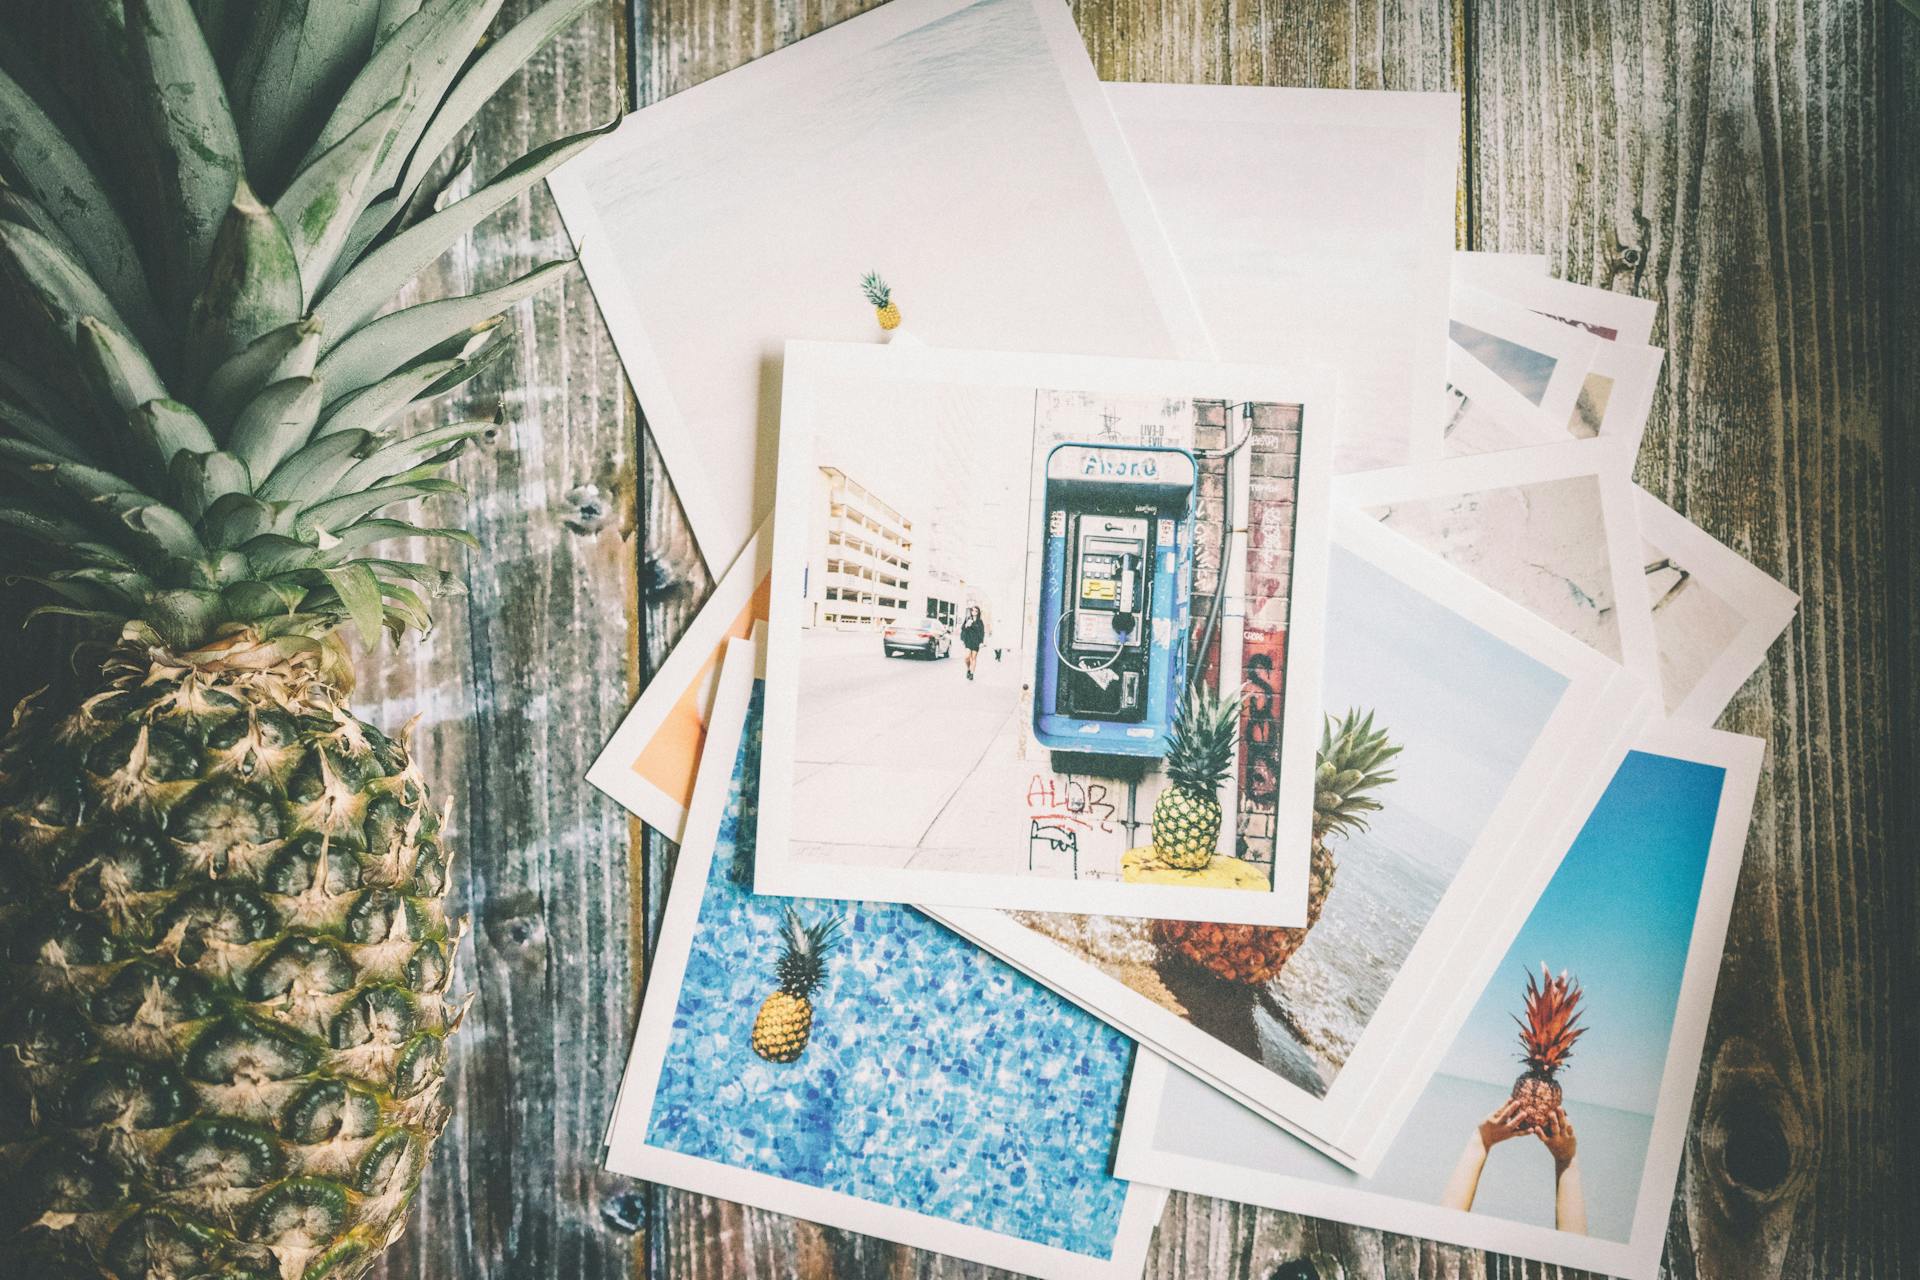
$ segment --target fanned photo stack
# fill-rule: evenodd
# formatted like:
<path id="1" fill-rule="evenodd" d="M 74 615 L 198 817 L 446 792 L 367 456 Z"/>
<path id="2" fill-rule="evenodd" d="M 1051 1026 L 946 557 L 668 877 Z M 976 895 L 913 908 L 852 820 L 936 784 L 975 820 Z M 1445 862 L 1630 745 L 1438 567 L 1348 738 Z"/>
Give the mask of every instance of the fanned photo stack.
<path id="1" fill-rule="evenodd" d="M 716 587 L 586 777 L 682 848 L 605 1157 L 609 1169 L 1043 1277 L 1138 1276 L 1169 1188 L 1630 1277 L 1656 1276 L 1763 746 L 1712 727 L 1794 616 L 1795 594 L 1634 482 L 1641 437 L 1662 405 L 1661 316 L 1651 300 L 1553 277 L 1543 254 L 1458 250 L 1459 99 L 1447 94 L 1099 83 L 1065 7 L 1039 0 L 900 0 L 633 114 L 549 179 Z"/>

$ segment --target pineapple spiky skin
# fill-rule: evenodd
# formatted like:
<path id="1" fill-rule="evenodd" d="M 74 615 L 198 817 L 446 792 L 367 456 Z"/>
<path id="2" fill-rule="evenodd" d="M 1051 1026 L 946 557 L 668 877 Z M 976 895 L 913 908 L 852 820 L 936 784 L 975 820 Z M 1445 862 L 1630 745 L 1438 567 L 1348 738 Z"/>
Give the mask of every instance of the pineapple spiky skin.
<path id="1" fill-rule="evenodd" d="M 23 707 L 0 747 L 0 1215 L 0 1229 L 46 1260 L 84 1252 L 114 1276 L 358 1275 L 397 1232 L 448 1111 L 441 1100 L 445 1044 L 465 1009 L 447 991 L 462 922 L 449 919 L 443 902 L 450 872 L 437 818 L 405 745 L 352 716 L 319 651 L 291 664 L 241 642 L 191 659 L 126 644 L 111 653 L 100 689 L 67 715 Z"/>
<path id="2" fill-rule="evenodd" d="M 1171 867 L 1184 870 L 1203 870 L 1213 859 L 1222 826 L 1223 811 L 1219 801 L 1209 796 L 1189 794 L 1177 787 L 1168 787 L 1155 801 L 1151 817 L 1152 838 L 1159 860 Z"/>
<path id="3" fill-rule="evenodd" d="M 1562 1103 L 1563 1088 L 1557 1077 L 1567 1065 L 1574 1044 L 1586 1031 L 1579 1023 L 1582 988 L 1565 971 L 1554 977 L 1543 961 L 1538 979 L 1529 971 L 1524 1006 L 1524 1019 L 1516 1017 L 1526 1070 L 1516 1080 L 1509 1097 L 1522 1105 L 1527 1128 L 1539 1128 Z"/>
<path id="4" fill-rule="evenodd" d="M 782 929 L 782 951 L 775 968 L 779 986 L 760 1003 L 749 1040 L 753 1049 L 762 1059 L 781 1064 L 795 1062 L 808 1046 L 813 1024 L 812 996 L 825 979 L 827 957 L 837 943 L 841 921 L 836 915 L 808 925 L 793 907 L 787 908 Z"/>
<path id="5" fill-rule="evenodd" d="M 1151 817 L 1152 839 L 1159 861 L 1181 870 L 1203 870 L 1212 860 L 1218 843 L 1224 814 L 1217 794 L 1230 768 L 1238 733 L 1238 699 L 1222 700 L 1196 682 L 1185 695 L 1171 731 L 1165 765 L 1171 783 L 1156 800 Z"/>
<path id="6" fill-rule="evenodd" d="M 814 1011 L 809 999 L 777 990 L 766 997 L 756 1014 L 751 1035 L 752 1047 L 759 1056 L 773 1063 L 784 1064 L 796 1061 L 804 1051 L 810 1039 Z"/>
<path id="7" fill-rule="evenodd" d="M 1351 710 L 1341 720 L 1327 719 L 1319 746 L 1309 868 L 1307 919 L 1305 926 L 1287 928 L 1175 920 L 1154 920 L 1151 931 L 1164 957 L 1198 967 L 1223 981 L 1250 986 L 1264 985 L 1278 975 L 1304 943 L 1323 912 L 1334 883 L 1336 867 L 1330 836 L 1366 829 L 1365 815 L 1382 807 L 1373 793 L 1395 779 L 1382 766 L 1401 750 L 1382 729 L 1374 729 L 1372 714 Z"/>
<path id="8" fill-rule="evenodd" d="M 60 1280 L 355 1280 L 393 1240 L 442 1125 L 441 1060 L 461 1014 L 446 992 L 460 926 L 448 920 L 440 825 L 407 747 L 352 716 L 341 626 L 368 641 L 429 629 L 429 599 L 461 590 L 453 572 L 411 558 L 424 539 L 476 540 L 430 519 L 418 502 L 459 488 L 443 474 L 466 445 L 494 435 L 497 417 L 434 423 L 427 406 L 496 363 L 506 314 L 570 270 L 562 259 L 472 294 L 389 307 L 420 271 L 593 139 L 593 131 L 542 146 L 459 195 L 467 166 L 453 146 L 494 88 L 587 8 L 585 0 L 548 4 L 489 40 L 498 0 L 316 6 L 157 0 L 72 5 L 35 2 L 1 15 L 0 128 L 0 301 L 9 347 L 0 364 L 0 564 L 87 631 L 94 679 L 83 702 L 44 701 L 0 738 L 0 1272 Z"/>
<path id="9" fill-rule="evenodd" d="M 861 287 L 868 301 L 874 308 L 877 321 L 884 331 L 893 331 L 901 322 L 901 312 L 892 298 L 890 287 L 874 272 L 869 272 L 862 278 Z"/>

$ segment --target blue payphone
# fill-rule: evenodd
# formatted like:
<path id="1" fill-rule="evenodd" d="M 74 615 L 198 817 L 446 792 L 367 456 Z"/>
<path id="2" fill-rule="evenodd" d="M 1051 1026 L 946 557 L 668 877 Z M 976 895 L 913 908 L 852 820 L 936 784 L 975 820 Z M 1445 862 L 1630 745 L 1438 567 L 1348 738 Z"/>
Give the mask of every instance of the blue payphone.
<path id="1" fill-rule="evenodd" d="M 1183 448 L 1070 443 L 1053 447 L 1046 458 L 1044 494 L 1045 527 L 1033 724 L 1036 741 L 1053 752 L 1117 758 L 1103 767 L 1114 773 L 1163 757 L 1187 672 L 1196 463 Z"/>

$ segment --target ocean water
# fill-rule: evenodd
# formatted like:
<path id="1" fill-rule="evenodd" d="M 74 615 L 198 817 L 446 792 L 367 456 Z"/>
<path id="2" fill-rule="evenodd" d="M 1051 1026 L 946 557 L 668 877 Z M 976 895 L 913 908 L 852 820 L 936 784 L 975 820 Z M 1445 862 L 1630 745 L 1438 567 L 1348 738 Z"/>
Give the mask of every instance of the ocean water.
<path id="1" fill-rule="evenodd" d="M 1319 1061 L 1322 1079 L 1314 1092 L 1323 1092 L 1352 1051 L 1438 904 L 1450 879 L 1437 868 L 1457 864 L 1465 846 L 1454 837 L 1429 827 L 1417 832 L 1406 827 L 1391 841 L 1376 831 L 1356 833 L 1336 846 L 1337 872 L 1323 915 L 1303 946 L 1269 988 L 1300 1044 Z M 1415 837 L 1426 845 L 1417 853 L 1397 844 Z"/>
<path id="2" fill-rule="evenodd" d="M 1127 1038 L 906 906 L 756 896 L 751 890 L 761 698 L 756 690 L 649 1121 L 649 1144 L 1093 1257 L 1109 1258 L 1128 1186 L 1107 1173 L 1133 1049 Z M 843 935 L 815 996 L 812 1036 L 797 1062 L 772 1065 L 752 1052 L 749 1033 L 760 1002 L 775 989 L 781 925 L 789 904 L 808 922 L 839 914 Z"/>

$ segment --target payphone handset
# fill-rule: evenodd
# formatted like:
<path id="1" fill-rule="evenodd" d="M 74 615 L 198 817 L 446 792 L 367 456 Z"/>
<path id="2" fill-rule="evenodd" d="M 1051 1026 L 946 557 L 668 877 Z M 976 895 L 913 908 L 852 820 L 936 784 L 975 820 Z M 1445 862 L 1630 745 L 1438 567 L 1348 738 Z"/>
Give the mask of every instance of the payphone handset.
<path id="1" fill-rule="evenodd" d="M 1142 643 L 1138 615 L 1144 595 L 1143 579 L 1151 563 L 1149 548 L 1150 524 L 1145 518 L 1082 516 L 1076 521 L 1078 528 L 1074 557 L 1076 590 L 1070 646 L 1089 649 L 1098 654 Z"/>
<path id="2" fill-rule="evenodd" d="M 1180 448 L 1065 444 L 1048 454 L 1046 473 L 1047 538 L 1044 557 L 1035 710 L 1035 734 L 1054 751 L 1154 758 L 1164 753 L 1170 721 L 1184 676 L 1191 567 L 1191 517 L 1196 471 L 1192 456 Z"/>

